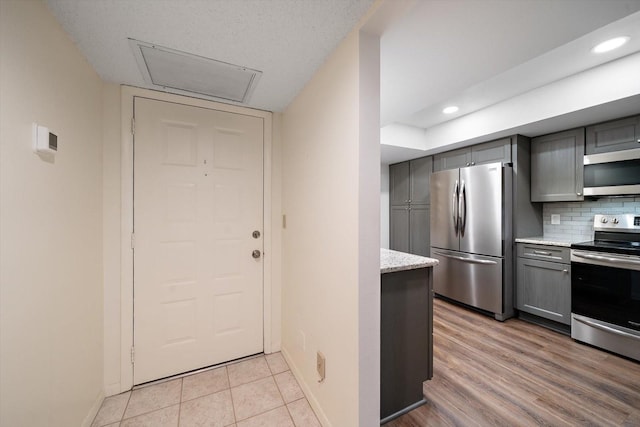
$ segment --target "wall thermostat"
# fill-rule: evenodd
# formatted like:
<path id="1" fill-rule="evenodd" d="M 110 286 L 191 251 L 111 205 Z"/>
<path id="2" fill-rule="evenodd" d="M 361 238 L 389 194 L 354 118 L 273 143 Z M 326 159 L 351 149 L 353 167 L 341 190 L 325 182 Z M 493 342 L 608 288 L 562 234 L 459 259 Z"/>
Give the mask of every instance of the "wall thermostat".
<path id="1" fill-rule="evenodd" d="M 41 126 L 33 122 L 33 146 L 34 150 L 37 154 L 54 155 L 56 154 L 58 145 L 57 140 L 57 135 L 51 133 L 47 127 Z"/>

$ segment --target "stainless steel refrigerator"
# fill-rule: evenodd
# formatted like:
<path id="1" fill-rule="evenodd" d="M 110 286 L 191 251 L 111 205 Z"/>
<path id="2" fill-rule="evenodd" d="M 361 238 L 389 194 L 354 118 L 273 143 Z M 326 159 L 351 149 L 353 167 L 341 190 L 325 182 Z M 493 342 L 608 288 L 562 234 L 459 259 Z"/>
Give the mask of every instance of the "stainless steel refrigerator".
<path id="1" fill-rule="evenodd" d="M 434 269 L 434 293 L 494 314 L 496 319 L 503 320 L 513 315 L 512 252 L 511 210 L 512 180 L 512 167 L 501 163 L 493 163 L 484 165 L 441 171 L 432 174 L 430 179 L 431 205 L 430 229 L 431 233 L 431 257 L 438 259 L 440 263 Z"/>

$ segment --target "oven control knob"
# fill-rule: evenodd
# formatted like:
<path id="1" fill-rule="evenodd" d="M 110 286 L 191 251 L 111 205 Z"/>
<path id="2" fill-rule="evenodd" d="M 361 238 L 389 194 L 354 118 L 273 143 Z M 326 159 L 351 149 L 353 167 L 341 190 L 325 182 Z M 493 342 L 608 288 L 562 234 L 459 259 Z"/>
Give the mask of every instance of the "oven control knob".
<path id="1" fill-rule="evenodd" d="M 619 222 L 620 221 L 616 218 L 613 218 L 612 221 L 613 224 L 618 224 Z"/>
<path id="2" fill-rule="evenodd" d="M 602 217 L 601 219 L 601 223 L 603 223 L 603 224 L 608 222 L 608 221 L 606 217 Z"/>

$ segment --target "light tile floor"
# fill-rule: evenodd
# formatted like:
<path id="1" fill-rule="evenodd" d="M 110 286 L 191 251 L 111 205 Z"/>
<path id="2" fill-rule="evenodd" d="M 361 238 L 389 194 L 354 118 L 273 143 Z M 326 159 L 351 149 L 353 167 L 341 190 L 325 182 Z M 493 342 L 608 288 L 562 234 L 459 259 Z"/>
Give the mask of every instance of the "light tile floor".
<path id="1" fill-rule="evenodd" d="M 137 389 L 105 399 L 91 427 L 170 427 L 206 426 L 211 427 L 321 427 L 302 391 L 281 354 L 275 353 L 253 358 L 210 370 Z"/>

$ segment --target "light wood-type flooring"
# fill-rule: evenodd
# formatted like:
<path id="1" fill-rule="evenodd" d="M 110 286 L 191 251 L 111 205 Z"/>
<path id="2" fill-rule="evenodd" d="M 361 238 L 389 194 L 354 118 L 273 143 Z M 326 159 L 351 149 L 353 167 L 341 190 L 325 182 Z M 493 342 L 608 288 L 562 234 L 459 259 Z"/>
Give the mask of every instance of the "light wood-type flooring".
<path id="1" fill-rule="evenodd" d="M 432 380 L 425 382 L 423 390 L 428 403 L 389 423 L 384 427 L 448 426 L 640 426 L 640 363 L 629 360 L 574 341 L 569 337 L 517 319 L 510 319 L 502 323 L 491 318 L 435 298 L 434 303 L 434 374 Z"/>

